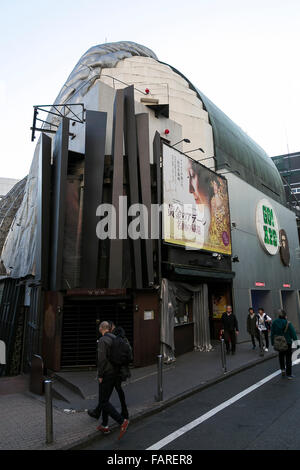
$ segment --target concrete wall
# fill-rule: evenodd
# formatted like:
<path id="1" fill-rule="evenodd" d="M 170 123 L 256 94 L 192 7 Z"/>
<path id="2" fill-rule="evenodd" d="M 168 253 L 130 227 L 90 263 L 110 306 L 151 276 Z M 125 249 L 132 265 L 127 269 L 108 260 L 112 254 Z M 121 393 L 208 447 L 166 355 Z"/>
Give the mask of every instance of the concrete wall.
<path id="1" fill-rule="evenodd" d="M 116 90 L 109 85 L 98 80 L 85 96 L 83 101 L 87 110 L 107 112 L 107 124 L 106 145 L 105 154 L 110 156 L 112 152 L 113 109 Z M 164 133 L 165 129 L 169 129 L 170 133 L 174 139 L 180 140 L 182 135 L 182 126 L 178 123 L 162 116 L 156 119 L 154 111 L 150 109 L 139 101 L 135 101 L 135 113 L 149 113 L 149 127 L 150 149 L 150 162 L 153 163 L 153 154 L 152 141 L 157 130 L 163 137 L 169 138 L 169 136 L 165 136 Z M 76 123 L 75 125 L 71 127 L 70 131 L 75 134 L 75 138 L 69 141 L 69 149 L 81 153 L 85 153 L 85 125 Z"/>
<path id="2" fill-rule="evenodd" d="M 138 56 L 125 59 L 121 61 L 113 68 L 106 68 L 102 70 L 101 77 L 101 81 L 108 84 L 111 87 L 120 88 L 124 88 L 125 85 L 116 80 L 135 85 L 135 98 L 136 102 L 140 102 L 146 96 L 142 93 L 147 87 L 150 91 L 148 97 L 158 99 L 160 104 L 169 104 L 169 115 L 170 119 L 182 126 L 182 133 L 179 139 L 176 133 L 171 130 L 168 136 L 172 145 L 182 138 L 186 138 L 190 139 L 191 143 L 182 143 L 175 147 L 184 152 L 201 147 L 205 151 L 204 155 L 201 151 L 194 152 L 189 155 L 197 160 L 205 159 L 214 156 L 214 149 L 212 128 L 209 122 L 208 114 L 203 108 L 203 104 L 194 91 L 191 90 L 187 81 L 173 71 L 168 65 L 162 64 L 151 58 Z M 205 160 L 203 164 L 209 167 L 214 167 L 214 159 Z M 163 123 L 163 119 L 159 118 L 158 122 Z M 113 81 L 112 77 L 118 79 Z"/>
<path id="3" fill-rule="evenodd" d="M 246 323 L 247 311 L 253 302 L 251 295 L 251 289 L 261 291 L 259 302 L 263 302 L 262 306 L 274 319 L 274 310 L 282 307 L 286 308 L 290 319 L 299 332 L 300 330 L 300 315 L 299 302 L 300 280 L 300 261 L 297 257 L 296 250 L 299 246 L 295 214 L 277 202 L 268 197 L 277 215 L 279 228 L 284 228 L 288 237 L 291 258 L 289 267 L 284 266 L 281 261 L 279 252 L 273 256 L 266 253 L 259 240 L 256 229 L 256 204 L 266 196 L 233 174 L 227 174 L 229 194 L 231 222 L 236 224 L 236 228 L 232 228 L 232 244 L 233 256 L 238 256 L 240 263 L 232 263 L 233 270 L 236 274 L 233 283 L 234 306 L 240 325 L 240 340 L 247 340 Z M 283 306 L 281 290 L 292 291 L 286 297 L 285 293 Z M 256 287 L 254 283 L 258 281 L 264 282 L 266 287 Z M 282 284 L 290 284 L 291 288 L 285 289 Z"/>

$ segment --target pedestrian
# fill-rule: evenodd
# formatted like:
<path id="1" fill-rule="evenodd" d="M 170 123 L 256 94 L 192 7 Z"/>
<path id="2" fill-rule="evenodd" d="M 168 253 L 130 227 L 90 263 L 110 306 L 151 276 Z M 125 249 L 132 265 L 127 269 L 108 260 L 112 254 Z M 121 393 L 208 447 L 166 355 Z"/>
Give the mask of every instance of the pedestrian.
<path id="1" fill-rule="evenodd" d="M 289 380 L 295 377 L 292 374 L 292 343 L 298 339 L 296 333 L 295 329 L 292 324 L 287 318 L 287 313 L 283 310 L 278 310 L 279 316 L 272 324 L 271 331 L 271 342 L 274 347 L 279 353 L 279 360 L 281 372 L 283 377 L 286 375 Z M 284 347 L 282 347 L 282 335 L 286 341 L 283 341 Z M 278 339 L 280 340 L 281 346 L 279 344 Z"/>
<path id="2" fill-rule="evenodd" d="M 221 330 L 221 334 L 224 334 L 224 338 L 226 347 L 227 354 L 231 353 L 230 352 L 230 342 L 231 344 L 231 352 L 233 356 L 235 354 L 236 346 L 236 336 L 239 332 L 237 319 L 232 310 L 232 306 L 228 305 L 226 308 L 226 312 L 223 313 L 222 318 L 222 325 L 223 329 Z"/>
<path id="3" fill-rule="evenodd" d="M 99 393 L 99 404 L 94 412 L 98 412 L 100 417 L 102 412 L 103 412 L 112 417 L 121 427 L 119 436 L 119 440 L 123 436 L 127 429 L 129 421 L 120 414 L 109 401 L 112 393 L 117 381 L 117 373 L 116 369 L 110 361 L 109 359 L 110 355 L 110 351 L 115 337 L 110 331 L 110 323 L 104 320 L 100 325 L 99 330 L 102 336 L 98 342 L 98 371 Z M 108 426 L 104 427 L 100 425 L 96 428 L 105 434 L 110 432 Z M 89 415 L 92 416 L 92 411 L 89 411 Z"/>
<path id="4" fill-rule="evenodd" d="M 129 415 L 124 391 L 123 392 L 122 383 L 125 381 L 131 376 L 129 366 L 133 359 L 132 349 L 128 340 L 125 335 L 125 330 L 121 327 L 116 327 L 112 322 L 111 327 L 111 331 L 115 336 L 119 338 L 127 344 L 128 348 L 128 358 L 122 361 L 122 365 L 114 364 L 116 368 L 116 374 L 115 389 L 118 395 L 120 401 L 121 407 L 121 414 L 124 419 L 129 419 Z M 106 429 L 108 426 L 108 414 L 104 409 L 102 412 L 102 427 Z"/>
<path id="5" fill-rule="evenodd" d="M 269 332 L 271 328 L 271 325 L 272 321 L 271 317 L 267 315 L 262 307 L 258 308 L 258 312 L 256 324 L 258 330 L 259 344 L 260 348 L 262 348 L 261 339 L 261 335 L 263 335 L 265 341 L 265 345 L 264 349 L 267 353 L 268 352 L 269 346 Z"/>
<path id="6" fill-rule="evenodd" d="M 257 320 L 256 315 L 253 308 L 251 306 L 248 310 L 247 323 L 247 331 L 251 337 L 252 345 L 254 350 L 256 348 L 255 337 L 257 338 L 258 337 L 257 332 L 256 322 Z"/>

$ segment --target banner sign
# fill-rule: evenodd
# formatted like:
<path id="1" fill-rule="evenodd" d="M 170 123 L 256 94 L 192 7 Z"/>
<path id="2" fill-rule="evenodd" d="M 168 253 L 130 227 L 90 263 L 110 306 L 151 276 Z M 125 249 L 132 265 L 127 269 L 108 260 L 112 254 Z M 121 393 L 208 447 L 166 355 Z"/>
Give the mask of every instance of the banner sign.
<path id="1" fill-rule="evenodd" d="M 263 199 L 258 202 L 256 209 L 256 227 L 258 236 L 261 243 L 266 252 L 271 255 L 277 255 L 279 248 L 279 229 L 276 214 L 269 200 Z"/>
<path id="2" fill-rule="evenodd" d="M 231 251 L 230 216 L 227 183 L 226 179 L 221 177 L 198 162 L 188 157 L 177 150 L 164 144 L 163 149 L 163 200 L 164 204 L 163 219 L 164 240 L 169 243 L 184 246 L 188 249 L 200 249 L 230 255 Z"/>

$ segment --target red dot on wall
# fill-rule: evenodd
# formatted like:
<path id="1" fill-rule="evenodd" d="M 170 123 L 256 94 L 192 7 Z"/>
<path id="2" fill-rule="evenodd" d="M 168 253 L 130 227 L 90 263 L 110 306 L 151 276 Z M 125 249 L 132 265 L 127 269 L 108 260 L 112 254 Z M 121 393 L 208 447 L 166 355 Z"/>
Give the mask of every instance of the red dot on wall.
<path id="1" fill-rule="evenodd" d="M 147 94 L 151 93 L 150 92 L 150 91 L 147 87 L 145 90 L 146 95 Z"/>
<path id="2" fill-rule="evenodd" d="M 168 130 L 170 129 L 165 129 L 164 133 L 167 135 L 168 135 L 170 131 Z"/>

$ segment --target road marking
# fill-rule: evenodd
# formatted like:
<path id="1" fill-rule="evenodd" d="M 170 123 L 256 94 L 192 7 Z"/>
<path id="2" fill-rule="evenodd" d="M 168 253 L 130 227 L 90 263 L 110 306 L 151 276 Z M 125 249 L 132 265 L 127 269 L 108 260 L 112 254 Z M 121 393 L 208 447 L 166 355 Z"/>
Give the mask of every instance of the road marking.
<path id="1" fill-rule="evenodd" d="M 184 434 L 188 432 L 210 418 L 250 393 L 282 373 L 280 369 L 268 376 L 236 395 L 214 408 L 208 412 L 192 421 L 164 438 L 146 449 L 147 450 L 158 450 L 164 447 Z M 293 363 L 293 365 L 299 364 L 300 360 L 298 360 Z"/>

